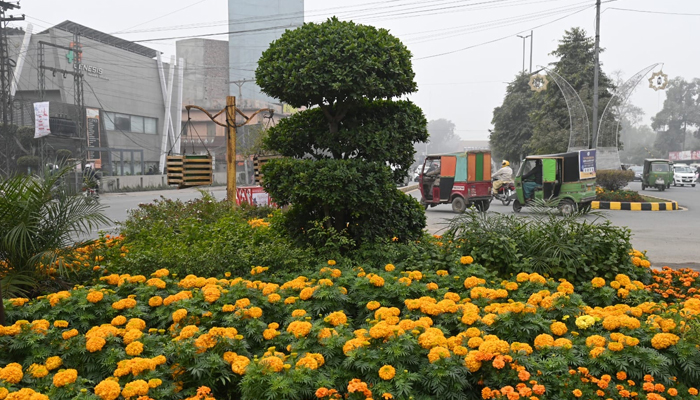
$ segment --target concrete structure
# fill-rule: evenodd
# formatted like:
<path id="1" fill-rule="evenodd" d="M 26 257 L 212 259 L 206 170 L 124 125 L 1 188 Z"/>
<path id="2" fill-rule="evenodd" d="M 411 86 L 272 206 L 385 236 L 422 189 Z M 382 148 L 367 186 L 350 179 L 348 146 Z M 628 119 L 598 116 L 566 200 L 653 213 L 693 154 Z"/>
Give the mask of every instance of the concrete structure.
<path id="1" fill-rule="evenodd" d="M 229 34 L 229 56 L 230 70 L 229 74 L 230 94 L 237 97 L 239 105 L 243 108 L 261 108 L 266 107 L 268 103 L 279 102 L 260 92 L 260 88 L 254 82 L 257 63 L 263 51 L 267 49 L 270 43 L 279 38 L 286 29 L 293 29 L 304 24 L 304 0 L 228 0 L 229 24 L 229 31 L 234 33 Z"/>
<path id="2" fill-rule="evenodd" d="M 161 154 L 165 105 L 155 50 L 67 21 L 32 36 L 24 65 L 20 72 L 16 96 L 15 124 L 33 127 L 34 119 L 32 103 L 42 99 L 38 76 L 40 61 L 38 57 L 39 41 L 46 42 L 69 48 L 74 39 L 73 31 L 79 29 L 82 57 L 80 64 L 74 64 L 75 54 L 65 49 L 44 45 L 43 66 L 72 71 L 79 65 L 84 76 L 84 103 L 87 111 L 100 121 L 91 128 L 99 127 L 98 141 L 88 145 L 85 130 L 81 133 L 77 132 L 77 110 L 74 104 L 74 80 L 72 75 L 46 71 L 43 100 L 50 102 L 52 134 L 47 139 L 49 153 L 58 148 L 68 148 L 78 160 L 87 153 L 86 159 L 98 158 L 105 175 L 116 175 L 139 174 L 157 170 Z M 10 57 L 16 58 L 24 36 L 16 34 L 10 38 Z M 169 75 L 170 65 L 164 64 L 165 76 Z M 87 147 L 103 149 L 89 152 Z M 172 110 L 179 110 L 181 106 L 172 106 Z M 170 112 L 174 120 L 177 113 Z"/>

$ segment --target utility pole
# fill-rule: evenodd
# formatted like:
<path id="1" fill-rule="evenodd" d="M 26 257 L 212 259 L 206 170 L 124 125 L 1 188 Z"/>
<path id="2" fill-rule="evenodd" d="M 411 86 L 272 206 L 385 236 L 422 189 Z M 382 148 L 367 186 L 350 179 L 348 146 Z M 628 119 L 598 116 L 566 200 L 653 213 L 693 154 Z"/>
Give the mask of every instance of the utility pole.
<path id="1" fill-rule="evenodd" d="M 7 28 L 7 23 L 14 21 L 21 21 L 25 19 L 24 14 L 21 17 L 9 16 L 4 15 L 7 10 L 19 9 L 19 3 L 15 4 L 7 1 L 0 1 L 0 97 L 2 117 L 2 136 L 4 140 L 4 146 L 0 147 L 0 160 L 5 159 L 4 166 L 0 166 L 0 173 L 9 176 L 10 172 L 10 135 L 9 131 L 12 120 L 12 102 L 11 87 L 12 83 L 11 74 L 11 67 L 8 49 Z M 0 317 L 5 317 L 1 309 L 0 311 Z"/>
<path id="2" fill-rule="evenodd" d="M 601 0 L 596 0 L 596 26 L 594 54 L 594 74 L 593 91 L 592 122 L 593 138 L 592 143 L 589 144 L 589 148 L 597 148 L 598 130 L 598 111 L 599 89 L 598 87 L 599 83 L 599 53 L 600 31 L 600 16 Z"/>
<path id="3" fill-rule="evenodd" d="M 226 156 L 227 162 L 227 200 L 231 202 L 235 207 L 236 203 L 236 142 L 237 128 L 247 124 L 258 114 L 262 112 L 274 112 L 270 108 L 259 109 L 249 116 L 245 115 L 241 110 L 236 107 L 236 96 L 227 96 L 225 108 L 217 113 L 213 115 L 203 108 L 195 105 L 188 105 L 184 107 L 188 112 L 192 109 L 196 109 L 204 113 L 216 124 L 227 128 L 227 133 L 226 142 L 227 152 Z M 221 123 L 215 119 L 226 111 L 226 123 Z M 236 123 L 236 114 L 242 116 L 244 120 L 242 123 Z"/>
<path id="4" fill-rule="evenodd" d="M 526 71 L 525 67 L 525 63 L 526 45 L 526 39 L 529 37 L 531 37 L 531 35 L 522 36 L 520 35 L 515 35 L 518 37 L 522 39 L 523 39 L 523 53 L 522 72 Z"/>
<path id="5" fill-rule="evenodd" d="M 532 74 L 533 52 L 533 46 L 534 36 L 534 32 L 535 31 L 531 30 L 530 39 L 530 60 L 529 73 Z"/>
<path id="6" fill-rule="evenodd" d="M 83 75 L 81 70 L 82 58 L 82 50 L 80 42 L 80 32 L 78 27 L 76 27 L 74 33 L 73 41 L 71 45 L 73 49 L 73 69 L 77 73 L 73 74 L 74 80 L 74 105 L 76 106 L 78 115 L 77 122 L 78 138 L 80 138 L 81 160 L 81 168 L 84 168 L 86 163 L 86 153 L 85 148 L 87 145 L 87 131 L 83 129 L 86 121 L 84 101 Z"/>

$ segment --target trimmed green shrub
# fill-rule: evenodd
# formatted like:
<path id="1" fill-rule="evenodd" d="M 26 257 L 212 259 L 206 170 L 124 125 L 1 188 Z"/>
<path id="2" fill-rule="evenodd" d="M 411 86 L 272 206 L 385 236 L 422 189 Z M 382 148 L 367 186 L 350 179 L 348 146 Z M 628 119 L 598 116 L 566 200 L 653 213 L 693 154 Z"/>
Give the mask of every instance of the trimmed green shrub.
<path id="1" fill-rule="evenodd" d="M 596 183 L 607 191 L 616 191 L 625 187 L 630 181 L 634 180 L 634 171 L 630 170 L 598 170 L 596 173 Z"/>

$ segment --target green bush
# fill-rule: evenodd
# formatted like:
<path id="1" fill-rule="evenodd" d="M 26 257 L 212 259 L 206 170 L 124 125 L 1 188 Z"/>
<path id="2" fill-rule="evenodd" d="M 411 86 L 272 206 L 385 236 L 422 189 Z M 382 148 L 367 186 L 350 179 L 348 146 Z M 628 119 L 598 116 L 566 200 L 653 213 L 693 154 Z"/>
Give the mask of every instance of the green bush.
<path id="1" fill-rule="evenodd" d="M 144 204 L 131 211 L 127 220 L 123 222 L 121 232 L 125 237 L 124 244 L 129 251 L 126 257 L 113 260 L 109 269 L 120 273 L 149 274 L 161 268 L 167 268 L 180 275 L 194 274 L 201 275 L 222 274 L 226 272 L 237 274 L 248 273 L 253 266 L 272 266 L 275 270 L 294 271 L 306 265 L 312 258 L 310 250 L 295 247 L 277 226 L 281 226 L 279 212 L 267 207 L 254 207 L 248 206 L 232 208 L 229 202 L 215 200 L 211 195 L 204 193 L 202 198 L 186 202 L 162 198 L 150 204 Z M 271 226 L 252 227 L 247 221 L 271 215 L 274 222 Z"/>
<path id="2" fill-rule="evenodd" d="M 576 215 L 562 218 L 550 213 L 541 215 L 535 214 L 526 218 L 517 216 L 492 213 L 466 213 L 453 221 L 448 234 L 456 251 L 479 260 L 486 267 L 495 271 L 502 277 L 521 272 L 536 272 L 559 279 L 567 279 L 575 285 L 589 283 L 592 278 L 599 277 L 614 279 L 617 274 L 626 274 L 645 283 L 649 281 L 648 270 L 636 268 L 631 261 L 629 252 L 632 247 L 630 240 L 630 229 L 614 226 L 608 221 L 579 221 Z"/>
<path id="3" fill-rule="evenodd" d="M 634 180 L 634 171 L 630 170 L 598 170 L 596 173 L 596 183 L 607 191 L 616 191 L 625 187 L 629 182 Z"/>
<path id="4" fill-rule="evenodd" d="M 643 202 L 644 198 L 636 191 L 629 191 L 619 190 L 617 191 L 605 191 L 597 194 L 596 199 L 600 201 L 605 201 L 628 202 Z"/>

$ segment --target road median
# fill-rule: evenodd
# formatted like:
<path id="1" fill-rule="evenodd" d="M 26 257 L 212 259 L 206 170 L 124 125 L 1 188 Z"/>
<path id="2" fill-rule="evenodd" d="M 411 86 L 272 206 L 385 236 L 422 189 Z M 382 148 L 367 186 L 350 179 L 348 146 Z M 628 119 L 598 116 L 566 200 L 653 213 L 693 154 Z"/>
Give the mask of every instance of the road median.
<path id="1" fill-rule="evenodd" d="M 638 211 L 673 211 L 681 209 L 676 201 L 648 202 L 627 202 L 605 201 L 594 201 L 590 204 L 592 209 L 607 210 Z"/>

